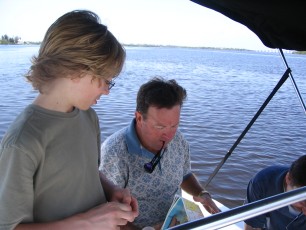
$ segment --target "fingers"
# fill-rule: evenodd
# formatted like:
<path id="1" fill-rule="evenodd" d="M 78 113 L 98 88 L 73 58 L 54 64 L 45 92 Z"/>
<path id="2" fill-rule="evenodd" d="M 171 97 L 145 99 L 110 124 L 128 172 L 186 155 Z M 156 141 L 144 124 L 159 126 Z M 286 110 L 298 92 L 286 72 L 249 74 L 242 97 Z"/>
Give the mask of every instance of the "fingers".
<path id="1" fill-rule="evenodd" d="M 122 192 L 123 196 L 122 201 L 123 203 L 130 204 L 132 201 L 132 197 L 129 190 L 127 189 L 123 189 Z"/>
<path id="2" fill-rule="evenodd" d="M 135 214 L 132 209 L 130 205 L 125 204 L 116 202 L 108 202 L 108 203 L 100 205 L 95 208 L 83 213 L 78 214 L 77 218 L 82 220 L 83 223 L 85 219 L 85 222 L 89 224 L 89 228 L 92 229 L 109 229 L 107 230 L 121 229 L 117 226 L 123 226 L 127 224 L 129 222 L 133 222 L 135 218 Z"/>
<path id="3" fill-rule="evenodd" d="M 136 199 L 137 198 L 131 197 L 131 201 L 130 205 L 132 209 L 132 210 L 134 213 L 134 214 L 136 218 L 139 214 L 139 212 L 138 203 Z"/>
<path id="4" fill-rule="evenodd" d="M 117 225 L 124 225 L 128 223 L 126 222 L 133 222 L 136 216 L 135 215 L 134 211 L 133 211 L 131 206 L 127 204 L 115 202 L 110 202 L 108 203 L 100 206 L 101 212 L 101 213 L 105 213 L 108 217 L 107 218 L 115 219 L 117 223 Z"/>
<path id="5" fill-rule="evenodd" d="M 136 211 L 132 209 L 134 208 L 130 206 L 131 205 L 120 203 L 116 203 L 114 204 L 118 205 L 119 209 L 120 209 L 118 214 L 120 217 L 121 218 L 130 222 L 133 222 L 134 220 L 138 215 L 138 208 Z M 125 225 L 127 222 L 124 223 L 124 224 Z"/>
<path id="6" fill-rule="evenodd" d="M 120 226 L 125 226 L 129 221 L 125 219 L 119 218 L 116 222 L 117 225 Z"/>
<path id="7" fill-rule="evenodd" d="M 212 202 L 208 203 L 208 201 L 206 204 L 202 203 L 204 207 L 209 213 L 214 214 L 221 212 L 221 210 Z"/>
<path id="8" fill-rule="evenodd" d="M 209 213 L 213 214 L 221 212 L 221 211 L 213 201 L 209 195 L 202 197 L 194 197 L 194 201 L 200 202 Z"/>
<path id="9" fill-rule="evenodd" d="M 132 201 L 133 203 L 133 198 L 131 194 L 129 189 L 123 188 L 118 188 L 120 189 L 116 189 L 112 196 L 111 201 L 116 201 L 122 203 L 128 204 L 129 205 L 130 205 Z"/>
<path id="10" fill-rule="evenodd" d="M 113 195 L 112 200 L 114 202 L 118 202 L 122 204 L 128 205 L 129 208 L 130 206 L 130 210 L 123 210 L 126 211 L 132 211 L 135 219 L 139 214 L 138 202 L 137 201 L 131 194 L 129 189 L 123 188 L 125 189 L 120 188 L 118 190 L 117 188 Z"/>
<path id="11" fill-rule="evenodd" d="M 212 201 L 214 200 L 210 200 L 208 201 L 207 201 L 205 205 L 208 207 L 207 211 L 208 211 L 212 214 L 218 213 L 222 211 L 216 206 L 216 204 Z"/>
<path id="12" fill-rule="evenodd" d="M 124 188 L 126 189 L 120 189 L 116 190 L 116 191 L 112 199 L 113 202 L 118 202 L 122 204 L 128 205 L 128 208 L 129 206 L 131 210 L 124 210 L 127 211 L 132 211 L 135 219 L 139 214 L 138 202 L 137 201 L 131 194 L 129 190 L 129 189 Z"/>
<path id="13" fill-rule="evenodd" d="M 171 219 L 171 221 L 169 227 L 172 227 L 180 224 L 180 223 L 175 216 Z"/>
<path id="14" fill-rule="evenodd" d="M 130 204 L 131 200 L 131 195 L 129 190 L 128 189 L 124 189 L 117 187 L 112 194 L 110 201 L 114 201 L 122 203 Z"/>

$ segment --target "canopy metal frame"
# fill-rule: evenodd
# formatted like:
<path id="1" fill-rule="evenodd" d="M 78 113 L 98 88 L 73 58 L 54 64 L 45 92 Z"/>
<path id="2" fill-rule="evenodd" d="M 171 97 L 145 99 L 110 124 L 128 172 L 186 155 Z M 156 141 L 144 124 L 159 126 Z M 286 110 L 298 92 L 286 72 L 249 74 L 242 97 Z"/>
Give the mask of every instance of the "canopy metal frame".
<path id="1" fill-rule="evenodd" d="M 219 171 L 226 161 L 231 155 L 232 153 L 247 133 L 253 125 L 257 119 L 281 87 L 286 81 L 290 76 L 291 81 L 296 93 L 301 105 L 304 112 L 306 115 L 306 109 L 304 101 L 301 95 L 297 85 L 292 74 L 292 72 L 287 62 L 283 52 L 282 49 L 278 49 L 283 59 L 285 65 L 287 69 L 286 70 L 281 78 L 277 84 L 272 91 L 258 110 L 249 123 L 240 135 L 226 154 L 221 160 L 219 164 L 217 166 L 204 185 L 204 189 L 207 189 L 207 187 L 212 180 Z"/>

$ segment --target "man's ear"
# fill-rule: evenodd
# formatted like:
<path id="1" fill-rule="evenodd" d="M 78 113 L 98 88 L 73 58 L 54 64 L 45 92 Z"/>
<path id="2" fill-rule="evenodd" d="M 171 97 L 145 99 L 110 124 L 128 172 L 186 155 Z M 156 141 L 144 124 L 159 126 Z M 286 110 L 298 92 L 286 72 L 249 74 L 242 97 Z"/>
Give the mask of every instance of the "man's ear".
<path id="1" fill-rule="evenodd" d="M 292 182 L 291 177 L 289 172 L 288 171 L 285 177 L 285 180 L 286 184 L 292 186 Z"/>
<path id="2" fill-rule="evenodd" d="M 141 113 L 137 111 L 136 110 L 135 115 L 136 123 L 140 123 L 142 121 L 143 117 Z"/>

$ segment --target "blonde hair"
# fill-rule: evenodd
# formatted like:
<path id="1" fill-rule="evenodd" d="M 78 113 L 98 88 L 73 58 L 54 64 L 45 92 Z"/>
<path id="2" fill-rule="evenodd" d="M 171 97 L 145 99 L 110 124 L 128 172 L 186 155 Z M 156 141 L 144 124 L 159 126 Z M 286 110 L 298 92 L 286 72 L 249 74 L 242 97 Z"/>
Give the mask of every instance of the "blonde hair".
<path id="1" fill-rule="evenodd" d="M 81 78 L 84 73 L 89 73 L 98 78 L 112 78 L 119 75 L 123 67 L 126 55 L 124 48 L 107 28 L 107 26 L 101 24 L 98 16 L 93 12 L 85 10 L 76 10 L 67 13 L 56 20 L 49 28 L 46 33 L 39 50 L 38 56 L 32 57 L 32 65 L 26 77 L 33 87 L 41 92 L 44 85 L 56 78 L 66 77 L 69 75 L 76 75 Z"/>

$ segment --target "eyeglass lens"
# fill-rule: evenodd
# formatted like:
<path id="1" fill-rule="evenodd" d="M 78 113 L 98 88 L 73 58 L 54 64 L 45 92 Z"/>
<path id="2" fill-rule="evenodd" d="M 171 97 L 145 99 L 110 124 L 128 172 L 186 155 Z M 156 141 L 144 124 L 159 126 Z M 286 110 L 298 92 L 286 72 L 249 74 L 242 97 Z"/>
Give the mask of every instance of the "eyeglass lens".
<path id="1" fill-rule="evenodd" d="M 110 90 L 115 84 L 115 82 L 113 80 L 109 81 L 110 80 L 105 80 L 105 82 L 108 86 L 108 90 Z"/>

